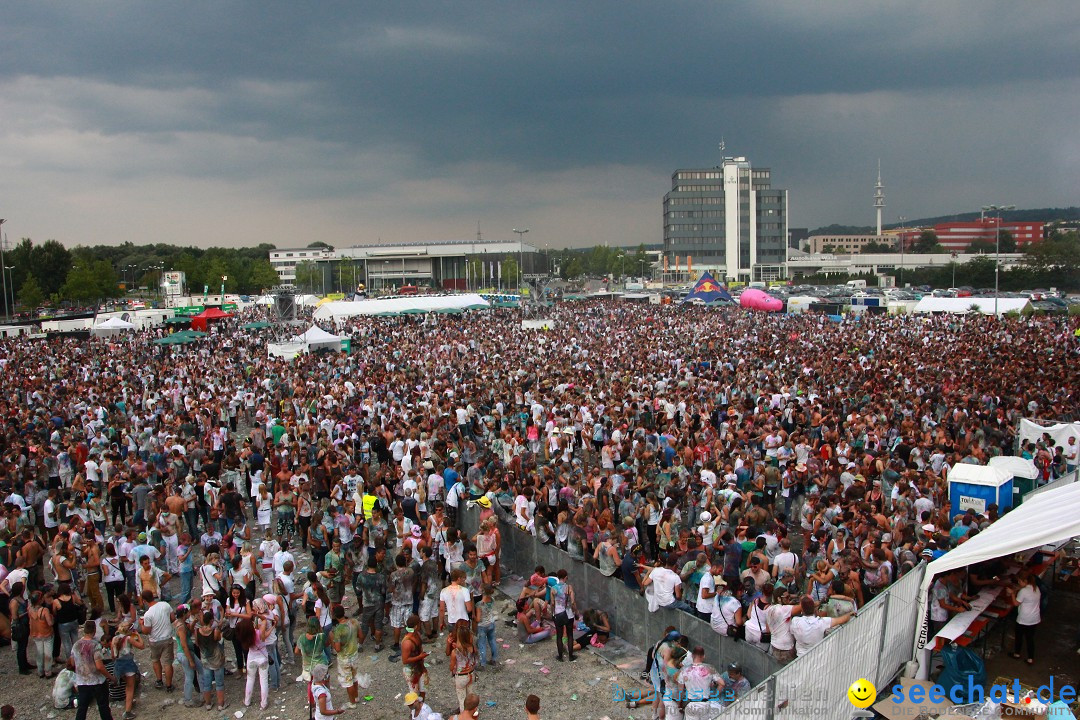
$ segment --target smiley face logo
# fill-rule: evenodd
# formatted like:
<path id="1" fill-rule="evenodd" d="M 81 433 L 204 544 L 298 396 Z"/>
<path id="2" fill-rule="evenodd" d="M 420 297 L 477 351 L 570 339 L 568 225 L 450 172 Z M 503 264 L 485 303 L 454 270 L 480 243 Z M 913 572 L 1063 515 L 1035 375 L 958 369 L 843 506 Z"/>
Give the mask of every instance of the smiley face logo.
<path id="1" fill-rule="evenodd" d="M 862 678 L 852 684 L 848 690 L 848 697 L 851 704 L 857 708 L 864 709 L 870 706 L 876 700 L 876 687 L 866 679 Z"/>

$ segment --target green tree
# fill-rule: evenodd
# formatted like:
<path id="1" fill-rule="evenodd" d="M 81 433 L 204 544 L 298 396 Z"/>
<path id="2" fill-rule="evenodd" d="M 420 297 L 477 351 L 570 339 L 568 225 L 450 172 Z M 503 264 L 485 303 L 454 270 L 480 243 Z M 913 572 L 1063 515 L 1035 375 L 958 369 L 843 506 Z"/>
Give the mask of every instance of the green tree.
<path id="1" fill-rule="evenodd" d="M 864 253 L 891 253 L 895 251 L 895 247 L 891 243 L 875 241 L 870 241 L 863 246 L 862 251 Z"/>
<path id="2" fill-rule="evenodd" d="M 45 296 L 38 282 L 33 274 L 28 274 L 19 291 L 18 299 L 20 304 L 31 310 L 36 308 L 44 302 Z"/>
<path id="3" fill-rule="evenodd" d="M 117 275 L 111 263 L 107 260 L 98 260 L 92 263 L 91 270 L 97 283 L 98 297 L 105 298 L 114 298 L 122 296 Z"/>
<path id="4" fill-rule="evenodd" d="M 81 259 L 68 274 L 61 291 L 65 299 L 81 304 L 96 302 L 101 297 L 98 280 L 91 265 Z"/>
<path id="5" fill-rule="evenodd" d="M 580 258 L 575 256 L 562 266 L 562 275 L 563 279 L 568 280 L 579 278 L 584 274 L 585 270 L 584 264 Z"/>
<path id="6" fill-rule="evenodd" d="M 319 248 L 333 251 L 334 247 L 329 244 L 323 241 L 314 241 L 305 246 L 310 249 Z"/>
<path id="7" fill-rule="evenodd" d="M 295 267 L 295 278 L 294 283 L 297 288 L 307 292 L 312 292 L 316 289 L 321 289 L 322 281 L 322 271 L 315 262 L 309 261 L 304 261 L 299 263 Z"/>
<path id="8" fill-rule="evenodd" d="M 945 251 L 939 242 L 938 237 L 933 230 L 925 230 L 920 233 L 919 237 L 912 248 L 912 252 L 919 254 L 939 253 Z"/>
<path id="9" fill-rule="evenodd" d="M 1066 233 L 1055 233 L 1043 241 L 1029 244 L 1025 247 L 1024 265 L 1038 272 L 1063 271 L 1069 275 L 1080 272 L 1080 235 L 1076 231 Z"/>
<path id="10" fill-rule="evenodd" d="M 1007 230 L 999 230 L 999 236 L 996 240 L 996 245 L 1000 248 L 1000 252 L 1005 253 L 1013 253 L 1017 251 L 1017 243 L 1012 233 Z"/>
<path id="11" fill-rule="evenodd" d="M 517 288 L 519 280 L 520 273 L 517 259 L 508 255 L 501 263 L 502 288 Z"/>
<path id="12" fill-rule="evenodd" d="M 279 275 L 267 259 L 255 260 L 250 266 L 246 287 L 242 289 L 251 294 L 258 293 L 275 286 L 280 283 Z"/>
<path id="13" fill-rule="evenodd" d="M 995 244 L 991 241 L 979 239 L 972 241 L 966 250 L 964 254 L 980 254 L 987 255 L 995 253 Z"/>

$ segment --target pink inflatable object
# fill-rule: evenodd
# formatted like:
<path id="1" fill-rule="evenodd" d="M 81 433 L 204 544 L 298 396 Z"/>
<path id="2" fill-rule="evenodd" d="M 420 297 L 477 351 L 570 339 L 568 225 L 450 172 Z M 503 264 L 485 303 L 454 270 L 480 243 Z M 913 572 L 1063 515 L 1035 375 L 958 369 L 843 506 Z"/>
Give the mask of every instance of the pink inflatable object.
<path id="1" fill-rule="evenodd" d="M 772 297 L 763 291 L 758 289 L 745 289 L 739 298 L 740 306 L 744 308 L 772 312 L 778 312 L 783 310 L 783 301 Z"/>

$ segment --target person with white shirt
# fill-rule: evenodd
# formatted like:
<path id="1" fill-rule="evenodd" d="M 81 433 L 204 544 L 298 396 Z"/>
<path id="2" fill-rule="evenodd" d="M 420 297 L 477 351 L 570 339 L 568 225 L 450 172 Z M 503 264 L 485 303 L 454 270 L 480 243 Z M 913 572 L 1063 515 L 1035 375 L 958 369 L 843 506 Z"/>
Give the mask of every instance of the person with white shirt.
<path id="1" fill-rule="evenodd" d="M 854 613 L 848 613 L 834 618 L 817 615 L 817 606 L 812 598 L 805 596 L 800 600 L 801 615 L 791 618 L 790 624 L 791 632 L 794 637 L 796 655 L 801 656 L 805 654 L 814 646 L 823 640 L 827 631 L 844 624 L 854 617 Z"/>
<path id="2" fill-rule="evenodd" d="M 681 599 L 682 589 L 682 581 L 680 576 L 674 569 L 674 555 L 669 555 L 665 560 L 664 564 L 653 569 L 642 583 L 643 587 L 653 586 L 654 590 L 656 603 L 659 608 L 668 608 L 682 610 L 694 610 L 691 606 Z"/>
<path id="3" fill-rule="evenodd" d="M 1022 572 L 1018 577 L 1018 587 L 1007 589 L 1008 600 L 1017 608 L 1015 627 L 1015 641 L 1012 657 L 1019 660 L 1022 645 L 1026 645 L 1027 657 L 1026 663 L 1030 665 L 1034 664 L 1035 638 L 1035 632 L 1041 621 L 1041 593 L 1033 577 L 1026 572 Z"/>
<path id="4" fill-rule="evenodd" d="M 792 632 L 791 620 L 802 613 L 801 605 L 791 605 L 780 602 L 776 602 L 768 607 L 765 612 L 765 617 L 768 629 L 771 634 L 770 653 L 781 665 L 785 665 L 796 657 L 795 646 L 795 638 Z"/>
<path id="5" fill-rule="evenodd" d="M 695 608 L 698 616 L 705 621 L 710 621 L 718 600 L 719 589 L 726 587 L 727 583 L 722 579 L 723 565 L 721 557 L 717 556 L 713 561 L 709 572 L 703 573 L 699 582 L 698 592 Z"/>

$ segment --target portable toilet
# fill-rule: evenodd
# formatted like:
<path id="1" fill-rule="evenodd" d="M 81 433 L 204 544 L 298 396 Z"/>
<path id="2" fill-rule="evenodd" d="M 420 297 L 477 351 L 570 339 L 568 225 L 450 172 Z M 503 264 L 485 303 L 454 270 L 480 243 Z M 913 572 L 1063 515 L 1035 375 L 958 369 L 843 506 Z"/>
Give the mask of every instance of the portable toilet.
<path id="1" fill-rule="evenodd" d="M 1000 511 L 1013 506 L 1013 479 L 1011 473 L 996 467 L 959 463 L 951 468 L 948 475 L 950 510 L 950 521 L 971 508 L 977 513 L 982 515 L 990 504 L 996 503 Z"/>
<path id="2" fill-rule="evenodd" d="M 1032 460 L 1017 456 L 998 456 L 990 459 L 987 465 L 1001 470 L 1013 478 L 1013 484 L 1014 506 L 1019 506 L 1022 502 L 1024 496 L 1034 490 L 1040 473 Z"/>

